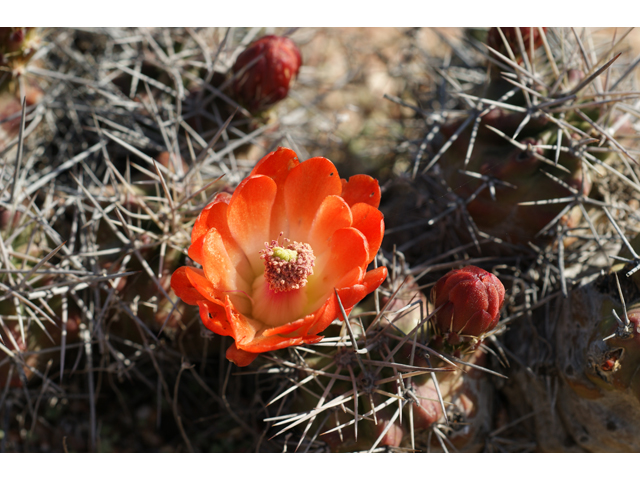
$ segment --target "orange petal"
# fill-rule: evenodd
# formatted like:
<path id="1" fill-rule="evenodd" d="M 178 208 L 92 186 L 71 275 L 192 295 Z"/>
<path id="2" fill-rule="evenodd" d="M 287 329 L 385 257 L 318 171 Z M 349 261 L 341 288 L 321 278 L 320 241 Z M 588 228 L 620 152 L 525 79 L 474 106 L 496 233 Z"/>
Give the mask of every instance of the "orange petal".
<path id="1" fill-rule="evenodd" d="M 386 267 L 379 267 L 377 269 L 367 272 L 359 284 L 349 284 L 347 277 L 339 282 L 340 285 L 344 285 L 342 288 L 338 287 L 337 289 L 342 305 L 346 310 L 351 309 L 367 295 L 379 287 L 386 278 L 387 272 Z M 342 319 L 341 313 L 338 318 Z"/>
<path id="2" fill-rule="evenodd" d="M 204 298 L 192 284 L 187 275 L 187 268 L 193 268 L 184 266 L 177 269 L 171 276 L 171 287 L 178 297 L 179 297 L 186 303 L 190 305 L 197 305 L 199 301 L 205 300 Z"/>
<path id="3" fill-rule="evenodd" d="M 299 164 L 297 156 L 295 152 L 286 148 L 280 147 L 275 151 L 265 156 L 254 168 L 251 175 L 264 175 L 273 179 L 278 188 L 272 211 L 269 236 L 271 240 L 277 238 L 280 232 L 284 232 L 288 235 L 288 220 L 286 214 L 284 196 L 284 185 L 289 172 Z"/>
<path id="4" fill-rule="evenodd" d="M 238 349 L 234 343 L 227 349 L 226 356 L 227 359 L 235 364 L 240 367 L 244 367 L 252 363 L 259 354 L 260 353 L 253 353 Z"/>
<path id="5" fill-rule="evenodd" d="M 387 278 L 388 272 L 386 267 L 379 267 L 369 271 L 364 275 L 363 284 L 367 290 L 367 294 L 372 292 L 380 286 L 385 280 Z"/>
<path id="6" fill-rule="evenodd" d="M 190 283 L 205 299 L 214 302 L 220 302 L 222 298 L 222 295 L 220 291 L 215 289 L 202 270 L 191 267 L 180 267 L 183 268 Z"/>
<path id="7" fill-rule="evenodd" d="M 255 321 L 239 312 L 234 306 L 228 295 L 225 299 L 225 307 L 227 320 L 231 328 L 233 338 L 235 339 L 237 345 L 240 347 L 253 341 L 258 331 L 262 329 L 263 325 L 259 322 Z"/>
<path id="8" fill-rule="evenodd" d="M 351 210 L 344 200 L 338 196 L 332 195 L 325 198 L 318 209 L 310 229 L 309 237 L 309 242 L 316 256 L 322 254 L 330 245 L 330 239 L 334 232 L 338 229 L 352 226 L 352 214 Z"/>
<path id="9" fill-rule="evenodd" d="M 278 327 L 268 328 L 262 332 L 262 336 L 267 337 L 278 335 L 285 335 L 294 332 L 305 325 L 305 323 L 312 319 L 308 315 L 307 317 L 299 319 L 293 322 Z"/>
<path id="10" fill-rule="evenodd" d="M 195 243 L 192 243 L 188 249 L 188 256 L 196 262 L 200 264 L 204 263 L 203 262 L 202 247 L 203 246 L 204 236 L 202 236 L 197 239 Z"/>
<path id="11" fill-rule="evenodd" d="M 310 330 L 309 330 L 308 334 L 318 334 L 324 331 L 337 317 L 343 322 L 342 314 L 340 311 L 336 302 L 328 300 L 329 304 L 325 310 L 322 315 Z M 345 312 L 348 316 L 351 312 L 353 308 L 345 308 Z"/>
<path id="12" fill-rule="evenodd" d="M 321 309 L 322 305 L 334 294 L 334 288 L 339 290 L 362 284 L 364 277 L 362 268 L 357 266 L 345 274 L 334 285 L 327 289 L 325 294 L 315 300 L 315 302 L 308 311 L 315 312 Z M 353 306 L 353 304 L 346 305 L 344 302 L 343 305 L 345 308 Z"/>
<path id="13" fill-rule="evenodd" d="M 304 336 L 309 335 L 311 331 L 315 334 L 322 332 L 336 317 L 336 311 L 334 310 L 327 312 L 327 309 L 331 303 L 331 297 L 328 297 L 322 305 L 313 313 L 305 318 L 307 321 L 299 333 Z"/>
<path id="14" fill-rule="evenodd" d="M 362 283 L 364 278 L 364 273 L 362 267 L 356 267 L 346 274 L 336 283 L 335 288 L 339 290 L 344 288 L 348 288 L 355 285 Z"/>
<path id="15" fill-rule="evenodd" d="M 310 312 L 318 310 L 330 297 L 334 296 L 334 288 L 348 287 L 352 285 L 362 283 L 368 252 L 367 242 L 363 234 L 354 228 L 344 228 L 336 231 L 331 240 L 331 250 L 321 261 L 325 264 L 319 266 L 318 272 L 308 278 L 307 290 L 309 297 Z M 313 330 L 317 332 L 321 330 Z"/>
<path id="16" fill-rule="evenodd" d="M 305 334 L 310 335 L 322 333 L 336 318 L 343 320 L 341 311 L 340 311 L 339 306 L 335 298 L 335 293 L 331 293 L 333 294 L 328 298 L 323 306 L 319 309 L 314 323 Z M 347 308 L 345 306 L 345 314 L 349 315 L 353 307 Z"/>
<path id="17" fill-rule="evenodd" d="M 249 292 L 250 285 L 240 277 L 235 267 L 228 254 L 220 232 L 216 228 L 211 228 L 205 236 L 202 247 L 203 259 L 203 267 L 205 275 L 212 284 L 213 288 L 222 292 L 239 291 Z"/>
<path id="18" fill-rule="evenodd" d="M 197 240 L 204 236 L 211 227 L 221 229 L 223 223 L 226 224 L 226 205 L 230 202 L 231 195 L 223 192 L 218 194 L 217 194 L 213 201 L 204 208 L 197 219 L 192 230 L 191 239 L 192 244 L 197 242 Z M 220 217 L 224 217 L 221 222 Z M 223 205 L 225 208 L 220 209 Z M 201 262 L 193 258 L 200 263 Z"/>
<path id="19" fill-rule="evenodd" d="M 326 197 L 330 195 L 340 195 L 342 188 L 338 173 L 334 165 L 328 159 L 320 157 L 314 157 L 300 164 L 290 172 L 285 182 L 285 200 L 286 214 L 289 220 L 289 231 L 288 236 L 292 241 L 307 242 L 309 231 L 317 211 Z"/>
<path id="20" fill-rule="evenodd" d="M 242 349 L 251 352 L 261 353 L 285 348 L 298 345 L 316 343 L 323 338 L 312 334 L 311 336 L 309 336 L 290 338 L 277 336 L 265 337 L 261 336 L 255 338 L 252 342 L 238 346 Z"/>
<path id="21" fill-rule="evenodd" d="M 335 291 L 331 291 L 328 297 L 324 298 L 324 305 L 317 305 L 316 318 L 309 325 L 307 330 L 301 330 L 301 334 L 316 333 L 320 333 L 336 318 L 342 319 L 342 315 L 339 309 L 339 305 L 335 301 Z M 356 267 L 345 275 L 340 280 L 335 287 L 338 291 L 343 306 L 348 315 L 353 307 L 365 294 L 358 298 L 353 298 L 347 295 L 353 287 L 361 286 L 363 278 L 363 272 L 360 267 Z"/>
<path id="22" fill-rule="evenodd" d="M 377 180 L 367 175 L 360 174 L 350 177 L 348 183 L 346 180 L 342 179 L 342 196 L 350 207 L 358 203 L 364 203 L 372 206 L 376 208 L 379 206 L 381 197 L 381 191 Z"/>
<path id="23" fill-rule="evenodd" d="M 343 316 L 334 293 L 327 300 L 325 304 L 312 327 L 306 334 L 311 335 L 321 333 L 337 318 L 343 321 Z M 355 285 L 351 287 L 338 290 L 338 294 L 342 303 L 345 312 L 348 316 L 356 303 L 366 296 L 366 292 L 363 285 Z"/>
<path id="24" fill-rule="evenodd" d="M 274 239 L 269 238 L 269 228 L 272 209 L 277 190 L 276 184 L 270 177 L 258 175 L 249 177 L 242 182 L 236 189 L 229 204 L 227 216 L 229 229 L 234 239 L 247 256 L 255 274 L 260 274 L 264 269 L 263 263 L 259 256 L 259 251 L 264 248 L 264 243 Z"/>
<path id="25" fill-rule="evenodd" d="M 203 297 L 207 300 L 216 304 L 223 305 L 227 310 L 227 319 L 231 325 L 232 336 L 237 339 L 236 334 L 237 329 L 242 337 L 248 335 L 240 328 L 233 327 L 235 324 L 231 322 L 232 316 L 229 312 L 229 308 L 237 315 L 241 315 L 241 312 L 246 312 L 250 310 L 250 301 L 246 295 L 241 293 L 227 293 L 216 289 L 206 276 L 202 270 L 187 266 L 185 271 L 190 282 Z M 252 328 L 251 338 L 259 328 Z M 244 321 L 248 326 L 252 323 L 248 321 Z"/>
<path id="26" fill-rule="evenodd" d="M 380 286 L 387 276 L 387 271 L 386 267 L 380 267 L 365 274 L 361 284 L 354 285 L 349 287 L 338 288 L 338 294 L 343 307 L 348 315 L 356 304 L 366 296 Z M 301 331 L 301 333 L 308 335 L 312 335 L 320 333 L 326 329 L 332 322 L 336 318 L 343 320 L 339 306 L 334 293 L 326 300 L 324 305 L 317 310 L 315 321 L 308 331 Z M 348 276 L 353 274 L 350 272 L 340 284 L 348 284 Z"/>
<path id="27" fill-rule="evenodd" d="M 284 325 L 295 321 L 304 316 L 305 312 L 305 308 L 308 304 L 308 297 L 306 288 L 295 289 L 285 292 L 273 292 L 270 288 L 268 283 L 263 276 L 259 276 L 254 282 L 252 286 L 252 317 L 259 320 L 266 325 L 270 327 L 275 327 Z"/>
<path id="28" fill-rule="evenodd" d="M 353 217 L 353 222 L 352 227 L 363 233 L 367 240 L 369 249 L 367 263 L 372 262 L 381 245 L 384 234 L 384 225 L 383 214 L 376 208 L 364 203 L 356 203 L 351 209 Z"/>
<path id="29" fill-rule="evenodd" d="M 277 150 L 268 154 L 259 161 L 251 172 L 251 176 L 256 175 L 263 175 L 271 177 L 278 185 L 285 179 L 291 169 L 295 168 L 299 163 L 297 155 L 293 150 L 283 147 L 279 147 Z"/>
<path id="30" fill-rule="evenodd" d="M 226 318 L 226 312 L 224 307 L 218 304 L 204 300 L 198 302 L 200 317 L 205 327 L 215 333 L 223 336 L 227 336 L 231 335 L 231 330 L 228 322 Z"/>
<path id="31" fill-rule="evenodd" d="M 309 299 L 313 304 L 320 298 L 328 296 L 341 278 L 357 267 L 365 268 L 367 264 L 368 254 L 367 240 L 359 230 L 350 227 L 336 230 L 331 238 L 331 250 L 317 261 L 317 271 L 308 278 L 308 285 Z"/>
<path id="32" fill-rule="evenodd" d="M 204 242 L 207 232 L 214 228 L 219 232 L 230 260 L 234 267 L 246 282 L 252 281 L 254 275 L 250 264 L 244 252 L 238 245 L 231 234 L 228 226 L 227 219 L 228 206 L 226 202 L 230 200 L 231 196 L 226 194 L 218 194 L 215 201 L 209 204 L 199 217 L 192 231 L 192 244 L 189 248 L 188 253 L 191 258 L 202 265 L 204 264 L 203 251 Z"/>

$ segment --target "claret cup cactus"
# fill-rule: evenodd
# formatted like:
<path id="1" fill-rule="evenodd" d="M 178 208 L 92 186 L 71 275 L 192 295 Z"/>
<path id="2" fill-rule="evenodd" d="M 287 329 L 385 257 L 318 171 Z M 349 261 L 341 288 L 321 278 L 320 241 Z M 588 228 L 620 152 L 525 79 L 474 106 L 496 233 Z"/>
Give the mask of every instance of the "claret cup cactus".
<path id="1" fill-rule="evenodd" d="M 0 29 L 0 235 L 0 452 L 47 451 L 526 452 L 640 451 L 640 242 L 638 140 L 637 62 L 624 58 L 630 31 L 508 27 L 498 29 L 389 31 L 382 45 L 376 31 L 305 29 L 292 31 L 249 29 L 51 29 L 35 61 L 36 29 Z"/>

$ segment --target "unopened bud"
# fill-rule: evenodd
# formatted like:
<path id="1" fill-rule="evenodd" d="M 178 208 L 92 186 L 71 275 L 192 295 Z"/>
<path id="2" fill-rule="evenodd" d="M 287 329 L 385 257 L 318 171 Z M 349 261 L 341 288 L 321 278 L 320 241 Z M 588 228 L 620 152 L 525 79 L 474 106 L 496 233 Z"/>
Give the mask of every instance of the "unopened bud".
<path id="1" fill-rule="evenodd" d="M 243 52 L 239 55 L 233 67 L 233 72 L 237 76 L 232 86 L 237 100 L 253 112 L 259 111 L 287 97 L 291 80 L 297 75 L 302 62 L 298 47 L 289 38 L 269 35 L 254 42 Z"/>
<path id="2" fill-rule="evenodd" d="M 473 266 L 468 266 L 461 269 L 452 271 L 443 276 L 431 290 L 431 299 L 436 308 L 440 308 L 435 316 L 434 325 L 438 334 L 446 338 L 451 345 L 462 343 L 475 337 L 480 337 L 497 326 L 505 294 L 504 286 L 496 276 L 480 268 Z"/>

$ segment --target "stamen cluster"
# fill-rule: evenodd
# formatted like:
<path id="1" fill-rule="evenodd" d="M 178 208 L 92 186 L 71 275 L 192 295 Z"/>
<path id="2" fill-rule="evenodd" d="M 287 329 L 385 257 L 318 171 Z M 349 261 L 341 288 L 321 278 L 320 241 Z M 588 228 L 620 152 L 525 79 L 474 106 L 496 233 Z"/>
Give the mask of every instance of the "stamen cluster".
<path id="1" fill-rule="evenodd" d="M 260 258 L 264 261 L 265 267 L 264 277 L 268 283 L 271 290 L 277 293 L 286 292 L 304 287 L 307 283 L 307 277 L 313 274 L 313 269 L 315 262 L 315 257 L 309 243 L 291 242 L 288 238 L 283 238 L 284 244 L 289 244 L 285 247 L 280 245 L 278 240 L 274 240 L 269 243 L 265 242 L 265 249 L 260 251 Z"/>

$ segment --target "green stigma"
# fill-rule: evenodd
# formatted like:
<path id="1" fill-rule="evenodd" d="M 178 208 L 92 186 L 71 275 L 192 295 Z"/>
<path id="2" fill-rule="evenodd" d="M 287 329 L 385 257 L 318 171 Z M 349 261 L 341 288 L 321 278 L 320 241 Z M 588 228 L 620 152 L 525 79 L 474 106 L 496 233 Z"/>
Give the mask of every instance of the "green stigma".
<path id="1" fill-rule="evenodd" d="M 281 259 L 288 262 L 293 262 L 297 260 L 298 253 L 294 250 L 292 250 L 280 247 L 273 247 L 273 256 Z"/>

